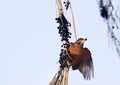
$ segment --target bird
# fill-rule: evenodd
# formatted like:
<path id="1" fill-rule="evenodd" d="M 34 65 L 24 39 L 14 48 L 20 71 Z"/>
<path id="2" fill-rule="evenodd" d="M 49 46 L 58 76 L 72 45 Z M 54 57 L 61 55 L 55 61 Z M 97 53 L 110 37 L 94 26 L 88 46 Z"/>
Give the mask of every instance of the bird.
<path id="1" fill-rule="evenodd" d="M 77 39 L 74 43 L 72 42 L 70 42 L 69 47 L 67 49 L 69 54 L 71 58 L 71 61 L 70 61 L 72 68 L 72 70 L 79 70 L 82 74 L 84 78 L 84 79 L 89 80 L 91 79 L 91 76 L 94 77 L 94 70 L 92 58 L 91 53 L 89 49 L 85 47 L 84 46 L 85 41 L 87 41 L 87 38 L 81 38 Z"/>

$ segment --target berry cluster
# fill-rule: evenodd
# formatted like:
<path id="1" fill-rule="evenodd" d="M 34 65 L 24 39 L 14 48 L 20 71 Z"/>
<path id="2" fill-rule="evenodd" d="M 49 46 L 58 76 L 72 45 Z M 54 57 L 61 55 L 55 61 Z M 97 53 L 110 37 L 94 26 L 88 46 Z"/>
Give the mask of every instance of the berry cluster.
<path id="1" fill-rule="evenodd" d="M 70 60 L 68 55 L 66 51 L 67 50 L 61 49 L 60 57 L 59 60 L 60 66 L 63 70 L 65 68 L 63 67 L 68 67 L 68 65 L 67 61 L 69 61 Z"/>
<path id="2" fill-rule="evenodd" d="M 65 49 L 66 48 L 68 48 L 69 44 L 69 38 L 71 38 L 71 33 L 69 31 L 68 27 L 72 25 L 67 21 L 67 20 L 63 14 L 62 14 L 57 18 L 56 19 L 57 23 L 59 23 L 59 26 L 57 27 L 58 29 L 58 33 L 59 33 L 61 38 L 61 42 L 65 41 L 64 42 L 64 44 L 60 46 L 64 48 L 62 49 L 61 50 L 60 57 L 59 60 L 60 66 L 63 70 L 65 67 L 68 67 L 67 61 L 69 60 L 69 57 Z"/>
<path id="3" fill-rule="evenodd" d="M 59 31 L 58 33 L 59 33 L 62 39 L 61 40 L 61 41 L 65 41 L 65 42 L 69 43 L 69 38 L 71 38 L 70 34 L 71 36 L 71 34 L 68 29 L 69 25 L 70 27 L 71 25 L 67 20 L 63 14 L 60 14 L 62 15 L 57 18 L 56 19 L 57 23 L 59 23 L 59 26 L 57 27 Z"/>

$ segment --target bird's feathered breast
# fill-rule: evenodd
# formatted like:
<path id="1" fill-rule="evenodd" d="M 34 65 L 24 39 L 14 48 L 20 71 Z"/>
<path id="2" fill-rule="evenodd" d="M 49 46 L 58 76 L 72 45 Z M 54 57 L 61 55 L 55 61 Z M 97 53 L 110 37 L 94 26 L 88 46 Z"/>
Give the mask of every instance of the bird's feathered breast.
<path id="1" fill-rule="evenodd" d="M 68 51 L 72 59 L 76 59 L 76 56 L 82 55 L 81 54 L 82 47 L 78 44 L 76 44 L 70 43 L 70 45 L 68 49 Z"/>

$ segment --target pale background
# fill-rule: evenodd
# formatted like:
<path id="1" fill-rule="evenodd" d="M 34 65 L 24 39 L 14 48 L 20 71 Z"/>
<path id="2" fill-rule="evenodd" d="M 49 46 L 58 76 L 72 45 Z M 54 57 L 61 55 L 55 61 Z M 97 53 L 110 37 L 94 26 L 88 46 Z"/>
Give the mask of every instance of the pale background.
<path id="1" fill-rule="evenodd" d="M 57 69 L 59 65 L 58 61 L 59 59 L 59 55 L 61 47 L 60 38 L 58 34 L 58 30 L 56 29 L 58 25 L 55 20 L 56 16 L 56 8 L 55 0 L 0 0 L 0 85 L 48 85 L 49 82 L 57 71 Z M 107 26 L 105 21 L 100 17 L 98 7 L 96 0 L 72 0 L 72 5 L 74 13 L 76 25 L 77 35 L 77 37 L 85 37 L 89 40 L 85 43 L 85 46 L 89 48 L 91 50 L 93 59 L 95 72 L 94 71 L 95 76 L 93 80 L 88 81 L 84 80 L 83 77 L 79 71 L 72 71 L 70 68 L 69 77 L 69 85 L 120 85 L 120 59 L 117 55 L 107 36 Z M 74 37 L 70 40 L 74 42 Z M 70 15 L 66 13 L 68 16 Z M 72 33 L 72 28 L 71 31 Z"/>

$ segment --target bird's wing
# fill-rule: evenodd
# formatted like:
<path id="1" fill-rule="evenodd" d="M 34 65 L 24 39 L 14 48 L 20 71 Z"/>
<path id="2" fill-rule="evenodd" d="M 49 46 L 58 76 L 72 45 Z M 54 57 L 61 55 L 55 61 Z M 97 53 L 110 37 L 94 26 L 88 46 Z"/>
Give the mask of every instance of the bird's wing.
<path id="1" fill-rule="evenodd" d="M 72 69 L 75 70 L 79 69 L 79 70 L 83 75 L 84 79 L 90 79 L 92 75 L 93 78 L 94 76 L 94 70 L 93 63 L 92 59 L 91 54 L 88 48 L 82 48 L 81 51 L 81 55 L 77 56 L 75 60 L 73 60 Z"/>
<path id="2" fill-rule="evenodd" d="M 88 48 L 83 48 L 82 50 L 82 54 L 81 54 L 79 62 L 78 61 L 79 69 L 78 67 L 79 71 L 83 74 L 84 79 L 88 79 L 86 80 L 91 79 L 91 76 L 94 77 L 94 68 L 92 59 L 91 54 Z"/>

